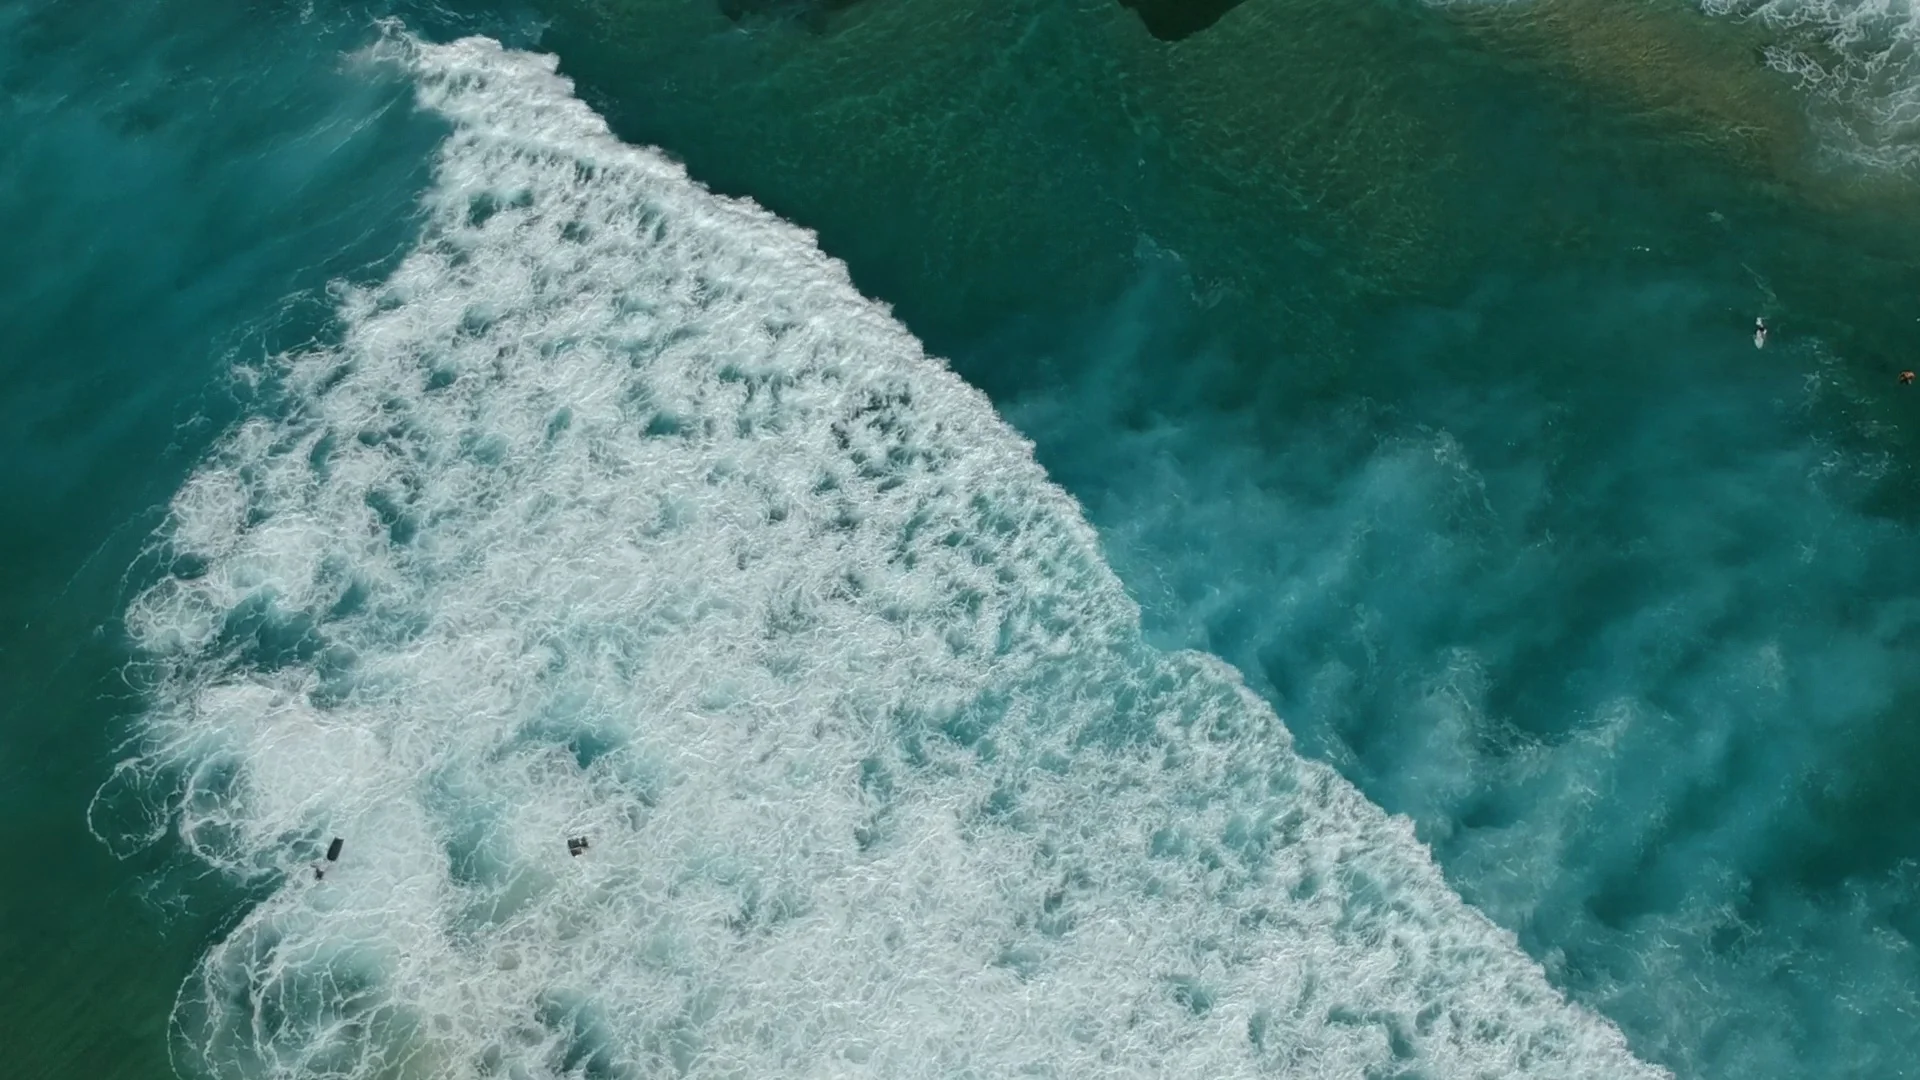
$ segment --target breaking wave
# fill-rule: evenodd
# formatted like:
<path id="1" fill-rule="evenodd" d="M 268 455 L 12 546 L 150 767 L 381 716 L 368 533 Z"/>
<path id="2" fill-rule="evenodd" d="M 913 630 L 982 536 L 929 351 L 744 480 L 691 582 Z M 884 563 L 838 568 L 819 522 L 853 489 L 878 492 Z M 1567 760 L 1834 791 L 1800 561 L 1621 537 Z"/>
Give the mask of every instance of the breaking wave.
<path id="1" fill-rule="evenodd" d="M 339 289 L 339 342 L 279 356 L 265 375 L 275 407 L 238 425 L 175 496 L 159 549 L 168 569 L 129 609 L 150 700 L 141 747 L 95 800 L 95 830 L 121 850 L 168 834 L 261 894 L 181 987 L 174 1016 L 179 1064 L 216 1077 L 1060 1076 L 1619 1077 L 1664 1075 L 1631 1057 L 1617 1029 L 1564 999 L 1512 939 L 1453 894 L 1405 819 L 1390 818 L 1327 767 L 1300 758 L 1279 719 L 1216 659 L 1153 650 L 1073 500 L 1047 480 L 1025 442 L 796 229 L 748 203 L 710 195 L 660 154 L 619 143 L 545 58 L 476 38 L 427 46 L 394 29 L 357 61 L 414 79 L 421 106 L 449 122 L 418 245 L 383 283 Z M 307 868 L 335 835 L 345 854 L 322 881 Z"/>
<path id="2" fill-rule="evenodd" d="M 1710 15 L 1755 20 L 1779 34 L 1762 52 L 1767 65 L 1795 79 L 1813 97 L 1815 123 L 1825 130 L 1829 144 L 1853 160 L 1884 168 L 1909 168 L 1920 164 L 1920 11 L 1908 0 L 1697 0 Z"/>

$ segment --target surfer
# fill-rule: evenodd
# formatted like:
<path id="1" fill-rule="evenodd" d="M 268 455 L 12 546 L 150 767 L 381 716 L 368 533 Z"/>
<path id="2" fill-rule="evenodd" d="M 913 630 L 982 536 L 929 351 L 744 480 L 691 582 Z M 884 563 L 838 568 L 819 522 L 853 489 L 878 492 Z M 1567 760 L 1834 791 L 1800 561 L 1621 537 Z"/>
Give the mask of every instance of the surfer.
<path id="1" fill-rule="evenodd" d="M 325 856 L 325 862 L 316 861 L 313 865 L 315 880 L 323 879 L 327 865 L 337 861 L 342 850 L 344 842 L 343 838 L 335 837 L 331 842 Z"/>
<path id="2" fill-rule="evenodd" d="M 1761 348 L 1765 345 L 1769 331 L 1764 317 L 1756 317 L 1753 339 L 1755 348 Z"/>

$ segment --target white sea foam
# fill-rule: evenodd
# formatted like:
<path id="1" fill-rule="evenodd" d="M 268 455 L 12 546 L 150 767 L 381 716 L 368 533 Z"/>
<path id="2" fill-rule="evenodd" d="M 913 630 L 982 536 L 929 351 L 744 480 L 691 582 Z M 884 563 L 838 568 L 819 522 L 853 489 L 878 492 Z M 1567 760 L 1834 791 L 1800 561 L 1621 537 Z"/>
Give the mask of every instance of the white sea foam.
<path id="1" fill-rule="evenodd" d="M 1852 159 L 1891 169 L 1920 166 L 1920 10 L 1909 0 L 1697 0 L 1704 11 L 1715 16 L 1756 19 L 1781 35 L 1763 50 L 1768 65 L 1795 78 L 1814 98 L 1816 121 L 1829 130 L 1831 145 Z"/>
<path id="2" fill-rule="evenodd" d="M 287 408 L 238 427 L 175 498 L 165 540 L 179 570 L 137 599 L 128 623 L 155 670 L 147 752 L 104 793 L 97 828 L 150 835 L 115 809 L 160 786 L 172 822 L 200 856 L 269 890 L 182 987 L 175 1024 L 190 1067 L 223 1077 L 1055 1076 L 1620 1077 L 1660 1075 L 1631 1057 L 1614 1027 L 1563 1000 L 1512 939 L 1455 897 L 1404 820 L 1389 818 L 1328 769 L 1302 760 L 1270 710 L 1210 657 L 1152 652 L 1085 522 L 982 397 L 933 360 L 800 231 L 747 203 L 713 197 L 657 153 L 620 144 L 544 58 L 480 40 L 424 46 L 395 31 L 364 60 L 409 71 L 424 106 L 450 120 L 420 245 L 379 287 L 343 290 L 341 343 L 280 358 Z M 346 838 L 343 860 L 320 882 L 305 867 L 332 834 Z"/>

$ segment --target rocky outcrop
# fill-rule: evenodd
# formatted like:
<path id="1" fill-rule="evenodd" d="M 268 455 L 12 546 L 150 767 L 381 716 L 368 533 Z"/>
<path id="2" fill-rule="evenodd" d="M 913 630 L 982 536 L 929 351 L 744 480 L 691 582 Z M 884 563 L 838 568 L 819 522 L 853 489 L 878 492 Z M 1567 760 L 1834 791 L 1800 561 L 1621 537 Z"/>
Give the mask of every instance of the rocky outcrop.
<path id="1" fill-rule="evenodd" d="M 832 12 L 852 6 L 860 0 L 717 0 L 723 14 L 737 23 L 752 18 L 793 18 L 808 24 L 814 24 Z"/>
<path id="2" fill-rule="evenodd" d="M 1162 40 L 1173 41 L 1182 39 L 1209 27 L 1229 11 L 1240 4 L 1243 0 L 1118 0 L 1122 5 L 1135 11 L 1153 36 Z"/>

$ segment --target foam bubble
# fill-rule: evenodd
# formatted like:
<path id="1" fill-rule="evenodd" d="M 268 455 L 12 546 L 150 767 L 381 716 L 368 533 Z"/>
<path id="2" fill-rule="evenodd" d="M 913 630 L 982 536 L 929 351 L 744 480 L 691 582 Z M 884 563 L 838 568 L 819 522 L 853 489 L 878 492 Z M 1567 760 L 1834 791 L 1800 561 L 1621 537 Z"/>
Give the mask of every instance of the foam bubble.
<path id="1" fill-rule="evenodd" d="M 1025 443 L 795 229 L 748 203 L 711 196 L 660 154 L 619 144 L 544 58 L 479 39 L 424 46 L 395 31 L 363 61 L 408 68 L 423 106 L 451 120 L 419 245 L 382 285 L 343 290 L 341 342 L 279 360 L 288 409 L 238 427 L 176 496 L 165 536 L 176 571 L 133 604 L 128 623 L 154 674 L 146 756 L 116 777 L 122 790 L 165 788 L 176 829 L 201 857 L 268 890 L 182 987 L 175 1022 L 188 1064 L 214 1076 L 330 1077 L 912 1075 L 1654 1076 L 1609 1024 L 1563 1000 L 1515 942 L 1453 895 L 1405 820 L 1388 818 L 1330 770 L 1299 758 L 1279 720 L 1219 661 L 1152 650 L 1076 505 L 1045 478 Z M 343 860 L 319 883 L 305 869 L 333 834 L 347 838 Z"/>

